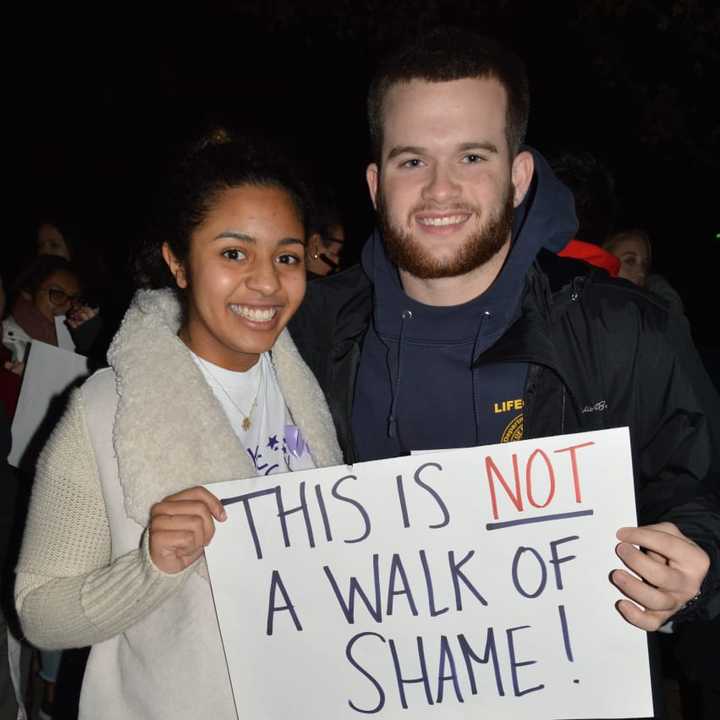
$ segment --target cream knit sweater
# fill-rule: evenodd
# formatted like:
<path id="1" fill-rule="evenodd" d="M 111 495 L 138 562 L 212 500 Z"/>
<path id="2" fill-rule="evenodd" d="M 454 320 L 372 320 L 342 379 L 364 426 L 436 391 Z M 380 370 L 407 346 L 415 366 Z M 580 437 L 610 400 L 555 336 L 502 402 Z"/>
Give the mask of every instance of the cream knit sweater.
<path id="1" fill-rule="evenodd" d="M 173 576 L 156 569 L 148 554 L 145 529 L 152 503 L 191 485 L 253 476 L 253 469 L 216 399 L 176 334 L 179 324 L 179 307 L 171 291 L 142 291 L 135 297 L 109 352 L 111 368 L 98 372 L 72 396 L 67 411 L 48 442 L 38 464 L 16 583 L 16 605 L 27 638 L 41 648 L 59 648 L 93 645 L 83 685 L 80 718 L 126 719 L 131 718 L 236 718 L 204 560 Z M 329 412 L 318 384 L 299 356 L 288 333 L 282 333 L 271 353 L 280 385 L 293 418 L 307 440 L 317 467 L 342 462 Z"/>

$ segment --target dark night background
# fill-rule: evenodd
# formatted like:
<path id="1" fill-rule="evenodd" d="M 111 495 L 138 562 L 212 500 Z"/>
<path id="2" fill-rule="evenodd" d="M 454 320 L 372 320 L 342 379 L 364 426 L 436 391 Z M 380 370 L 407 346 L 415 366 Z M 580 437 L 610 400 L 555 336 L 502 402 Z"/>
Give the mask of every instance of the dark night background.
<path id="1" fill-rule="evenodd" d="M 177 146 L 212 124 L 258 128 L 287 137 L 318 179 L 337 189 L 347 213 L 350 237 L 357 249 L 373 224 L 364 181 L 364 168 L 368 158 L 364 95 L 377 53 L 442 22 L 458 24 L 498 36 L 526 60 L 531 82 L 532 104 L 528 142 L 546 153 L 566 147 L 589 150 L 607 163 L 614 173 L 621 206 L 617 224 L 646 226 L 653 238 L 656 265 L 682 295 L 698 343 L 718 348 L 713 296 L 720 258 L 717 178 L 720 171 L 720 129 L 714 105 L 720 84 L 720 10 L 714 2 L 683 1 L 542 3 L 509 0 L 490 2 L 350 2 L 278 2 L 252 3 L 205 4 L 201 15 L 174 8 L 163 20 L 150 22 L 147 12 L 102 5 L 102 14 L 49 17 L 39 8 L 23 47 L 8 67 L 20 91 L 10 113 L 19 126 L 14 150 L 20 151 L 22 163 L 15 206 L 8 208 L 16 240 L 3 254 L 18 257 L 31 240 L 33 215 L 47 209 L 64 220 L 71 240 L 101 249 L 113 279 L 124 278 L 129 245 L 147 223 L 152 192 L 163 180 Z"/>

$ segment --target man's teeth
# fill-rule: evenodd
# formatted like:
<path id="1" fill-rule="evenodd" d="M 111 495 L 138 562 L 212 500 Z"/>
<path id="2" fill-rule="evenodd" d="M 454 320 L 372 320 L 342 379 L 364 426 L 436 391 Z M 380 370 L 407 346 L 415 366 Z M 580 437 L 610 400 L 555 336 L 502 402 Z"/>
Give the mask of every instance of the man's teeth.
<path id="1" fill-rule="evenodd" d="M 232 312 L 254 322 L 269 322 L 277 313 L 277 308 L 273 307 L 267 308 L 257 308 L 235 304 L 229 306 Z"/>
<path id="2" fill-rule="evenodd" d="M 445 226 L 462 223 L 469 217 L 465 214 L 461 215 L 456 215 L 433 218 L 423 217 L 425 218 L 418 218 L 418 222 L 423 225 L 440 227 L 438 226 Z"/>

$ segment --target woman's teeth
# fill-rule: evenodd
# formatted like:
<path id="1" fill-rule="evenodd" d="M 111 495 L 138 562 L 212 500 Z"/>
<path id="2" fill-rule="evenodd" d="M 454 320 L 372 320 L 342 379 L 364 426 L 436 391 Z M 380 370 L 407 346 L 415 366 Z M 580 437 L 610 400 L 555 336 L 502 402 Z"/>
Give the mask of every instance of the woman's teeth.
<path id="1" fill-rule="evenodd" d="M 267 322 L 273 319 L 277 312 L 277 307 L 263 308 L 258 308 L 233 304 L 229 306 L 231 311 L 235 314 L 254 322 Z"/>

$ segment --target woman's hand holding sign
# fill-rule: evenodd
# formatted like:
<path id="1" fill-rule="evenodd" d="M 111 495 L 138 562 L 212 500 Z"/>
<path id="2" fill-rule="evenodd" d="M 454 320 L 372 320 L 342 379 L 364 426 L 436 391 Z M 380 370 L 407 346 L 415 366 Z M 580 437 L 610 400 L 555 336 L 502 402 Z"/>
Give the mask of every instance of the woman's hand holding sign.
<path id="1" fill-rule="evenodd" d="M 636 528 L 622 528 L 616 533 L 620 542 L 616 549 L 617 554 L 626 566 L 641 579 L 623 570 L 617 570 L 612 573 L 612 581 L 629 599 L 620 600 L 617 604 L 618 610 L 628 622 L 647 631 L 655 631 L 698 594 L 710 564 L 709 556 L 702 548 L 688 538 L 672 523 L 665 522 Z"/>
<path id="2" fill-rule="evenodd" d="M 150 523 L 148 528 L 150 556 L 156 567 L 166 573 L 172 574 L 182 571 L 200 557 L 214 535 L 214 520 L 223 521 L 227 518 L 225 509 L 218 499 L 204 487 L 197 486 L 167 497 L 160 502 L 152 506 Z"/>

